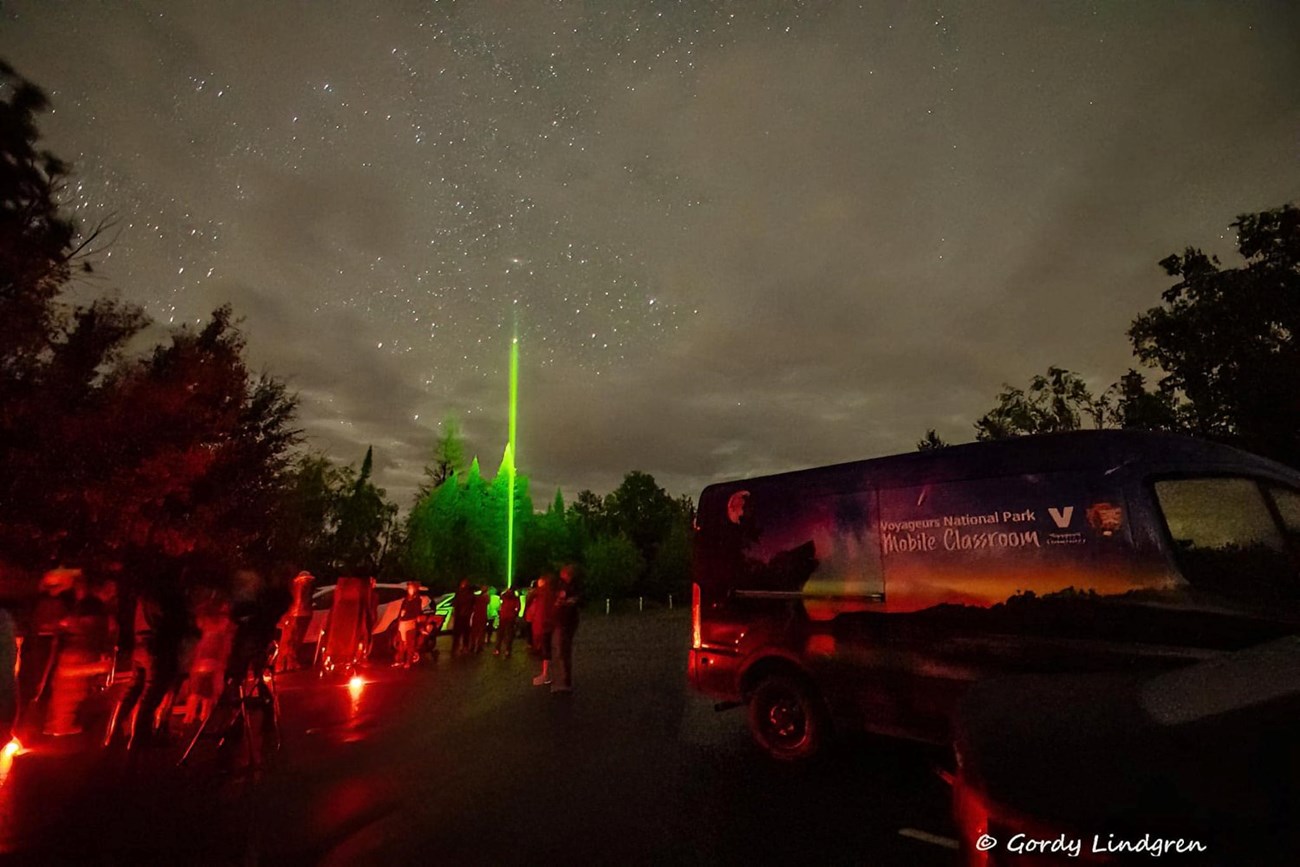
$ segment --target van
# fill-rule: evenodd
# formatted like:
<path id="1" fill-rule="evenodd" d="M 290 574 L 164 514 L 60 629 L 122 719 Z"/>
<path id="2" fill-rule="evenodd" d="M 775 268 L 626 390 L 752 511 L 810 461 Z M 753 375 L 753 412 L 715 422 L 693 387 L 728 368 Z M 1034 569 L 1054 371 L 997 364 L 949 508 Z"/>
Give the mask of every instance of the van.
<path id="1" fill-rule="evenodd" d="M 1219 444 L 1174 435 L 1127 431 L 1080 431 L 964 445 L 712 485 L 699 499 L 693 560 L 691 683 L 721 708 L 747 706 L 751 733 L 762 749 L 780 759 L 805 759 L 818 751 L 832 730 L 861 730 L 946 744 L 951 716 L 967 685 L 991 674 L 1161 670 L 1300 631 L 1300 473 L 1278 463 Z"/>

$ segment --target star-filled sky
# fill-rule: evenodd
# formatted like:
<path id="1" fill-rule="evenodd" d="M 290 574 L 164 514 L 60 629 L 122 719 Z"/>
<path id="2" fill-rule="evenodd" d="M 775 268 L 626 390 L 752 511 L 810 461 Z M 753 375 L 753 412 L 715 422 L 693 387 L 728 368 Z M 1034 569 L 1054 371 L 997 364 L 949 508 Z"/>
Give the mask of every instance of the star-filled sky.
<path id="1" fill-rule="evenodd" d="M 1124 330 L 1170 283 L 1155 263 L 1190 244 L 1230 256 L 1234 216 L 1300 199 L 1300 6 L 1277 2 L 861 3 L 783 0 L 538 2 L 73 2 L 0 0 L 0 55 L 48 92 L 56 109 L 42 120 L 47 146 L 76 166 L 68 202 L 87 226 L 113 214 L 117 232 L 86 292 L 116 291 L 165 323 L 195 322 L 228 300 L 243 319 L 252 363 L 287 380 L 301 398 L 300 422 L 313 446 L 354 464 L 373 444 L 379 480 L 405 508 L 446 415 L 453 414 L 489 473 L 505 448 L 508 341 L 517 321 L 521 348 L 519 463 L 540 505 L 556 490 L 609 492 L 629 469 L 650 472 L 675 496 L 726 478 L 907 451 L 928 427 L 962 442 L 1005 382 L 1021 384 L 1053 363 L 1079 371 L 1099 392 L 1134 363 Z"/>

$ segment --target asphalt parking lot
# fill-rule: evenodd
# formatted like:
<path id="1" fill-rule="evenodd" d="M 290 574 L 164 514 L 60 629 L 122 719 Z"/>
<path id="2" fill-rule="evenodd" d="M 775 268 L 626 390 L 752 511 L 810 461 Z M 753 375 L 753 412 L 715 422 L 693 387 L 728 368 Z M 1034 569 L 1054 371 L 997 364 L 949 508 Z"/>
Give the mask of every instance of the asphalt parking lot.
<path id="1" fill-rule="evenodd" d="M 952 836 L 946 787 L 932 771 L 938 756 L 926 749 L 887 740 L 853 739 L 827 759 L 804 767 L 773 764 L 749 743 L 742 710 L 719 713 L 685 686 L 689 616 L 680 610 L 617 615 L 586 612 L 575 646 L 576 692 L 564 697 L 530 685 L 537 664 L 526 654 L 450 658 L 445 647 L 436 662 L 407 671 L 373 667 L 359 689 L 301 673 L 280 677 L 284 747 L 263 755 L 259 771 L 221 769 L 209 746 L 202 746 L 186 768 L 173 767 L 183 743 L 175 742 L 135 761 L 82 744 L 62 744 L 20 756 L 0 790 L 0 851 L 20 863 L 397 864 L 445 862 L 464 864 L 767 864 L 952 865 L 957 854 L 942 844 Z"/>

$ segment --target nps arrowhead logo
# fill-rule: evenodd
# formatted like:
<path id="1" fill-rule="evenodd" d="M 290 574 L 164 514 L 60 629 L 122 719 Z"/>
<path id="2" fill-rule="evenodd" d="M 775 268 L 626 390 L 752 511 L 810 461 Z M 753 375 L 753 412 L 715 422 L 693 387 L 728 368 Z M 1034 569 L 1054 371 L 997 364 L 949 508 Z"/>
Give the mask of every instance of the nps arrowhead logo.
<path id="1" fill-rule="evenodd" d="M 1071 523 L 1074 506 L 1068 506 L 1060 509 L 1049 507 L 1047 511 L 1054 522 L 1059 529 L 1067 529 Z"/>

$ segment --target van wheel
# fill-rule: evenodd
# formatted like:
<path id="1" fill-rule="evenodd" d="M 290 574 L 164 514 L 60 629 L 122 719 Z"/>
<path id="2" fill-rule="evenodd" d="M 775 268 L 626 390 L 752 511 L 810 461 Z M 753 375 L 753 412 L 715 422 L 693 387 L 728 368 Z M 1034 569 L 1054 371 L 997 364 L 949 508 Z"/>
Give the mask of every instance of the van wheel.
<path id="1" fill-rule="evenodd" d="M 828 733 L 827 717 L 813 688 L 802 679 L 783 674 L 774 674 L 762 680 L 752 694 L 748 710 L 750 731 L 758 745 L 774 758 L 785 761 L 796 761 L 809 759 L 819 751 Z"/>

